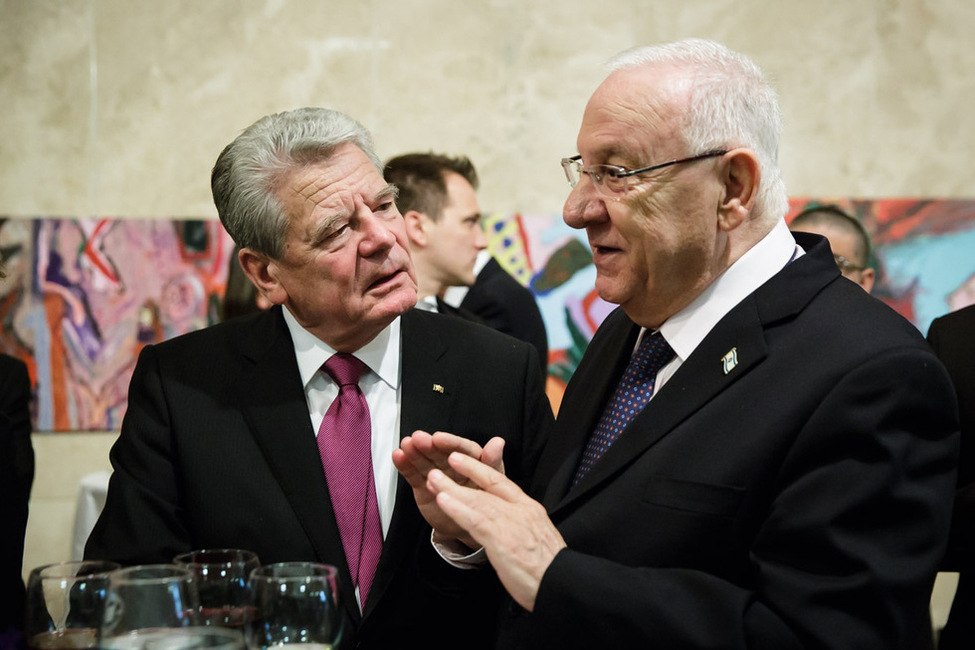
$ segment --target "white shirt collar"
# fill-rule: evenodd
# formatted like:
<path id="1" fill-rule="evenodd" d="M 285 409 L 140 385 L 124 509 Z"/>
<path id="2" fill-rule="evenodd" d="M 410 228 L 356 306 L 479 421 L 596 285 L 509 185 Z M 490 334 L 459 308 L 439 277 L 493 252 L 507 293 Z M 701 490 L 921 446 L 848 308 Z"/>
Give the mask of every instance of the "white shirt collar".
<path id="1" fill-rule="evenodd" d="M 686 360 L 716 324 L 740 302 L 782 269 L 793 259 L 804 253 L 796 243 L 784 220 L 779 220 L 770 232 L 713 281 L 710 285 L 685 308 L 667 320 L 660 328 L 662 334 L 681 360 Z"/>
<path id="2" fill-rule="evenodd" d="M 439 307 L 435 296 L 430 295 L 419 299 L 416 304 L 416 308 L 435 313 L 439 313 Z"/>
<path id="3" fill-rule="evenodd" d="M 400 356 L 400 316 L 371 341 L 361 348 L 355 351 L 354 356 L 366 364 L 371 371 L 394 390 L 398 389 Z M 306 388 L 323 364 L 337 351 L 303 328 L 286 307 L 282 307 L 282 312 L 291 335 L 293 342 L 302 385 Z"/>

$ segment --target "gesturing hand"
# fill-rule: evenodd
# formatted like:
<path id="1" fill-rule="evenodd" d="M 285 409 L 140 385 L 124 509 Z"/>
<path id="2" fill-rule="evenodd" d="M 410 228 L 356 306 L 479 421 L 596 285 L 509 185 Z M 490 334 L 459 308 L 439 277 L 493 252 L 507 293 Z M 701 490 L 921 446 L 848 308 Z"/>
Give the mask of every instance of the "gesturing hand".
<path id="1" fill-rule="evenodd" d="M 478 548 L 477 544 L 469 535 L 441 510 L 427 484 L 428 474 L 435 469 L 444 472 L 459 484 L 474 486 L 467 478 L 455 472 L 448 463 L 449 455 L 456 453 L 478 459 L 503 474 L 503 455 L 504 439 L 497 437 L 493 438 L 483 447 L 468 439 L 444 432 L 437 432 L 432 435 L 422 431 L 416 431 L 413 435 L 403 438 L 399 449 L 394 450 L 392 459 L 395 466 L 411 486 L 419 511 L 436 532 L 438 539 L 445 540 L 456 539 L 470 548 Z"/>
<path id="2" fill-rule="evenodd" d="M 439 469 L 430 469 L 427 484 L 442 512 L 469 534 L 478 545 L 483 546 L 500 579 L 511 596 L 526 610 L 532 611 L 542 577 L 556 555 L 567 546 L 541 504 L 527 496 L 517 485 L 495 469 L 465 454 L 452 452 L 447 459 L 452 475 L 462 476 L 464 485 Z"/>

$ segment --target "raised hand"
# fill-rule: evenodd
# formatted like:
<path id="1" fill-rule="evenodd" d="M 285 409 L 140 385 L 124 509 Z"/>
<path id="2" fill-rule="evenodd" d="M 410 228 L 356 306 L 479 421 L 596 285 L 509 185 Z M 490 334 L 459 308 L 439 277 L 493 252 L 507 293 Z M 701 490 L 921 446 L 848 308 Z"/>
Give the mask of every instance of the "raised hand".
<path id="1" fill-rule="evenodd" d="M 449 517 L 442 512 L 427 484 L 428 475 L 433 470 L 438 470 L 449 476 L 459 485 L 474 486 L 467 478 L 453 470 L 447 460 L 453 452 L 475 458 L 503 474 L 503 455 L 504 439 L 497 437 L 493 438 L 483 447 L 468 439 L 445 432 L 428 433 L 423 431 L 417 431 L 410 436 L 403 438 L 399 449 L 394 450 L 392 460 L 397 469 L 410 485 L 421 514 L 434 530 L 438 541 L 458 540 L 471 549 L 479 548 L 477 543 Z"/>
<path id="2" fill-rule="evenodd" d="M 502 582 L 512 598 L 528 611 L 533 610 L 541 579 L 548 567 L 566 543 L 541 504 L 527 496 L 519 487 L 500 472 L 468 455 L 453 452 L 448 458 L 451 474 L 435 469 L 429 470 L 427 485 L 436 498 L 440 511 L 468 534 L 478 546 L 482 546 Z M 461 482 L 454 480 L 451 475 L 463 477 Z"/>

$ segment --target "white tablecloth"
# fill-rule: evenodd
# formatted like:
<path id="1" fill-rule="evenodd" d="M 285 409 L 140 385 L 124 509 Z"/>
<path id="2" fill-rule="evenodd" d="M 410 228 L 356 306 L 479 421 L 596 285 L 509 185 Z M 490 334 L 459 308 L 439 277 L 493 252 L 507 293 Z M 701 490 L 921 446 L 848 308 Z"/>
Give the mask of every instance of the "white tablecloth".
<path id="1" fill-rule="evenodd" d="M 72 539 L 71 554 L 72 560 L 83 560 L 84 548 L 88 537 L 96 522 L 101 511 L 105 504 L 110 471 L 103 471 L 90 474 L 84 476 L 79 484 Z"/>

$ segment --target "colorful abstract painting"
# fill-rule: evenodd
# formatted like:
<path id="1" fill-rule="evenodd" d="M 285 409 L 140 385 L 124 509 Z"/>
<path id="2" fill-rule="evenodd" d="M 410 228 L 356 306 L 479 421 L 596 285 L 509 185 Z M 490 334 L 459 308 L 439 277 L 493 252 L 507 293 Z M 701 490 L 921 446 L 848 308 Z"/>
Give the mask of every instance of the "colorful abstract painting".
<path id="1" fill-rule="evenodd" d="M 34 431 L 117 430 L 125 410 L 128 384 L 139 350 L 145 345 L 205 326 L 212 321 L 225 286 L 227 264 L 234 245 L 218 222 L 205 220 L 35 219 L 5 219 L 0 226 L 0 249 L 9 275 L 0 285 L 0 351 L 27 361 L 34 386 Z"/>
<path id="2" fill-rule="evenodd" d="M 35 387 L 35 431 L 117 430 L 125 410 L 128 381 L 141 347 L 215 322 L 233 244 L 218 222 L 206 220 L 38 219 L 5 219 L 0 224 L 0 251 L 7 262 L 8 278 L 0 284 L 0 351 L 27 361 Z M 791 201 L 790 217 L 812 203 L 835 203 L 863 221 L 875 244 L 872 264 L 878 271 L 873 294 L 908 318 L 925 334 L 933 318 L 975 302 L 975 200 L 864 200 L 805 198 Z M 598 326 L 614 306 L 600 299 L 594 290 L 595 270 L 585 233 L 567 227 L 559 215 L 525 213 L 485 217 L 490 250 L 508 271 L 534 292 L 546 325 L 550 347 L 548 393 L 557 409 L 564 388 Z"/>

